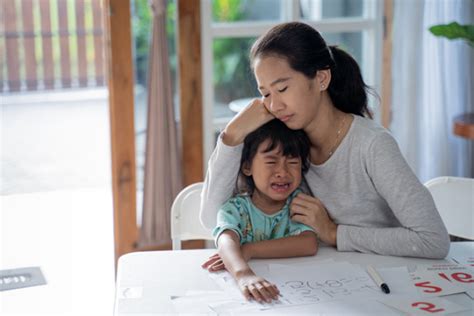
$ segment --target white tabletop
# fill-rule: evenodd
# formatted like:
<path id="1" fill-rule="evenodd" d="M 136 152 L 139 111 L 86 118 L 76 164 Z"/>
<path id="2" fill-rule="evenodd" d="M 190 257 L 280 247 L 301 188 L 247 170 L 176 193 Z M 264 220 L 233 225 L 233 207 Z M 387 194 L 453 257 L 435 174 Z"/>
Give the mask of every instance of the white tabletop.
<path id="1" fill-rule="evenodd" d="M 174 313 L 175 309 L 169 299 L 170 295 L 184 295 L 187 290 L 219 290 L 218 286 L 200 266 L 209 256 L 215 253 L 215 249 L 203 249 L 201 250 L 164 251 L 140 252 L 126 254 L 119 259 L 116 287 L 115 310 L 115 315 L 140 314 Z M 319 262 L 330 258 L 336 261 L 343 261 L 363 265 L 371 264 L 376 267 L 393 267 L 406 266 L 413 271 L 416 265 L 442 263 L 448 260 L 436 260 L 383 256 L 350 252 L 339 252 L 331 247 L 321 247 L 316 256 L 286 259 L 272 259 L 258 260 L 263 263 L 277 263 L 282 264 Z M 470 308 L 470 310 L 456 315 L 472 315 L 474 302 L 465 294 L 457 294 L 443 297 L 453 302 Z M 470 242 L 457 242 L 451 244 L 451 249 L 448 257 L 461 253 L 465 254 L 472 251 L 474 243 Z M 126 295 L 127 291 L 133 295 Z"/>

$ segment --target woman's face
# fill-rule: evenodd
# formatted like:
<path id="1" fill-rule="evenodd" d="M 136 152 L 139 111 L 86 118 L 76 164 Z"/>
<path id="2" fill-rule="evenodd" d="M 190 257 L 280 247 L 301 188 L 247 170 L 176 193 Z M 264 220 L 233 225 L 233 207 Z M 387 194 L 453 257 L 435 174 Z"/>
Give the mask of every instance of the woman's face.
<path id="1" fill-rule="evenodd" d="M 282 121 L 291 129 L 304 129 L 315 117 L 321 97 L 320 85 L 318 75 L 313 79 L 309 79 L 303 74 L 292 69 L 286 59 L 278 57 L 269 56 L 261 58 L 257 58 L 254 63 L 254 72 L 260 93 L 264 98 L 264 103 L 269 111 L 276 117 Z"/>

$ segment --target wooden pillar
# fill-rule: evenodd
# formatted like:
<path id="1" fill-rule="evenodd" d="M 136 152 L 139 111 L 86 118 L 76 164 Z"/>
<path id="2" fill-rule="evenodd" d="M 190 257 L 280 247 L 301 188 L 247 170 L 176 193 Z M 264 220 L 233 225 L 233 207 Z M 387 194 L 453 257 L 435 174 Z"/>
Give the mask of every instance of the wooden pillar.
<path id="1" fill-rule="evenodd" d="M 192 0 L 178 0 L 178 47 L 180 90 L 179 88 L 183 162 L 183 177 L 184 185 L 188 185 L 203 180 L 203 145 L 202 118 L 203 114 L 202 101 L 202 79 L 201 56 L 201 26 L 200 1 Z"/>
<path id="2" fill-rule="evenodd" d="M 391 67 L 392 57 L 392 36 L 393 14 L 393 0 L 384 0 L 384 26 L 383 49 L 383 56 L 382 89 L 382 104 L 381 113 L 382 117 L 381 119 L 382 125 L 386 128 L 390 128 L 391 119 L 391 115 L 392 107 L 391 109 L 392 86 L 392 71 Z"/>
<path id="3" fill-rule="evenodd" d="M 138 231 L 136 223 L 136 176 L 135 153 L 134 109 L 133 86 L 134 82 L 133 71 L 131 29 L 130 0 L 106 0 L 105 5 L 106 52 L 107 60 L 108 82 L 110 115 L 113 194 L 114 216 L 115 254 L 117 260 L 123 254 L 135 250 L 138 237 Z"/>

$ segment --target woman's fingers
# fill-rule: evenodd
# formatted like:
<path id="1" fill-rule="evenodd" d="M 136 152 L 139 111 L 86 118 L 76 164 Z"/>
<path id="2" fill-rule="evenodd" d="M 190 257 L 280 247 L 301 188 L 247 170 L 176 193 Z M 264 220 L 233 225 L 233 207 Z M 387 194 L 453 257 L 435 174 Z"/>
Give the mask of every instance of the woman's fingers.
<path id="1" fill-rule="evenodd" d="M 310 226 L 309 224 L 308 217 L 303 215 L 293 215 L 291 219 L 296 222 L 298 222 L 304 224 L 308 226 Z"/>

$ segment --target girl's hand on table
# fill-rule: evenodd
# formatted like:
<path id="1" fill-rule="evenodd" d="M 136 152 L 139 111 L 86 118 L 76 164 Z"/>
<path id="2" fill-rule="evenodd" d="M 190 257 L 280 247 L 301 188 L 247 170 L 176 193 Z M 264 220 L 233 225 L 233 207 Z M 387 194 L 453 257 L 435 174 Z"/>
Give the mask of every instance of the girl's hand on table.
<path id="1" fill-rule="evenodd" d="M 277 287 L 263 278 L 258 276 L 252 271 L 248 270 L 249 271 L 244 271 L 236 275 L 236 280 L 240 290 L 247 300 L 253 299 L 260 303 L 265 302 L 269 303 L 273 300 L 278 300 L 279 291 Z"/>

